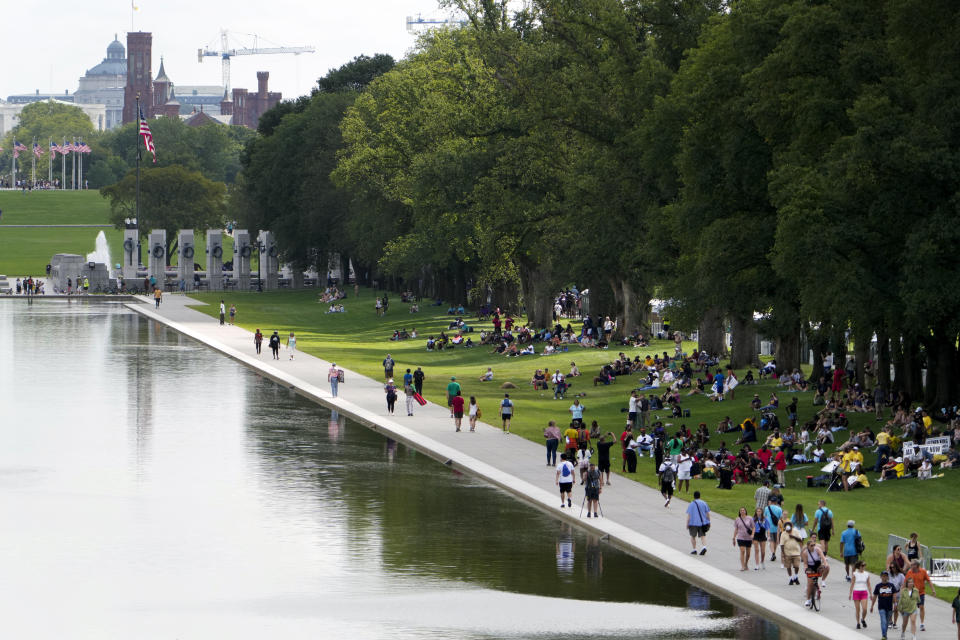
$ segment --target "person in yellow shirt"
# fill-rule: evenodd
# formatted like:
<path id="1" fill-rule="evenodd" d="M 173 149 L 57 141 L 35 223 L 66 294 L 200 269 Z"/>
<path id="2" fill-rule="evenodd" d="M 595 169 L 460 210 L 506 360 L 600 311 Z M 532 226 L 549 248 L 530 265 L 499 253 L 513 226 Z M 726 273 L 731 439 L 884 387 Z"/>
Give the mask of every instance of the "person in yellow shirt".
<path id="1" fill-rule="evenodd" d="M 859 448 L 854 446 L 851 450 L 844 454 L 841 463 L 841 469 L 843 473 L 843 482 L 844 490 L 850 490 L 848 479 L 851 475 L 856 476 L 862 471 L 863 455 L 859 452 Z"/>

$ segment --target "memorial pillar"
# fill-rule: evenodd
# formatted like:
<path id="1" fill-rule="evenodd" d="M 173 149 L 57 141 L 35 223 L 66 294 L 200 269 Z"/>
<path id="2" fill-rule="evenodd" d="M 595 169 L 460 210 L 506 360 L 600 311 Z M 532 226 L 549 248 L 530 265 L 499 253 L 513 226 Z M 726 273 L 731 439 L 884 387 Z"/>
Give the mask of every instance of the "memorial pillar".
<path id="1" fill-rule="evenodd" d="M 234 230 L 234 243 L 233 276 L 237 283 L 237 289 L 243 291 L 250 291 L 250 269 L 252 252 L 253 248 L 251 244 L 250 233 L 246 230 Z"/>
<path id="2" fill-rule="evenodd" d="M 194 291 L 194 271 L 195 257 L 194 234 L 192 230 L 180 230 L 178 240 L 178 289 L 179 287 L 179 281 L 184 281 L 184 286 L 186 291 Z"/>
<path id="3" fill-rule="evenodd" d="M 165 281 L 166 259 L 166 230 L 160 229 L 154 229 L 149 233 L 148 249 L 149 253 L 148 272 L 148 277 L 154 277 L 158 286 L 162 289 Z"/>
<path id="4" fill-rule="evenodd" d="M 206 236 L 206 268 L 208 289 L 213 290 L 221 290 L 223 287 L 223 262 L 222 231 L 218 230 L 208 229 Z"/>
<path id="5" fill-rule="evenodd" d="M 259 238 L 259 244 L 261 248 L 260 263 L 261 278 L 263 279 L 263 288 L 266 290 L 276 290 L 279 286 L 279 267 L 278 250 L 274 236 L 271 231 L 260 231 Z"/>

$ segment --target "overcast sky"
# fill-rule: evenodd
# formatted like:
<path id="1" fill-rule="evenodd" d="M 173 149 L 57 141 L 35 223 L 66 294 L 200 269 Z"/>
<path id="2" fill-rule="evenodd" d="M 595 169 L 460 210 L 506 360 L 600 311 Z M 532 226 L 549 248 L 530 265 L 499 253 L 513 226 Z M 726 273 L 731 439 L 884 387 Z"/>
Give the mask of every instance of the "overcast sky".
<path id="1" fill-rule="evenodd" d="M 202 64 L 197 61 L 197 48 L 219 48 L 221 27 L 237 35 L 231 35 L 230 48 L 254 46 L 250 34 L 258 34 L 260 46 L 314 46 L 314 54 L 240 56 L 232 59 L 231 86 L 256 90 L 256 71 L 270 71 L 270 90 L 282 92 L 285 99 L 308 93 L 318 78 L 360 54 L 388 53 L 399 59 L 412 47 L 415 37 L 407 32 L 405 21 L 408 15 L 441 18 L 448 14 L 438 8 L 438 0 L 220 0 L 134 0 L 139 10 L 131 10 L 131 0 L 51 0 L 47 3 L 27 2 L 0 2 L 0 20 L 7 26 L 0 40 L 0 98 L 23 93 L 76 91 L 79 77 L 106 57 L 106 48 L 116 33 L 125 47 L 127 30 L 147 31 L 153 34 L 153 76 L 157 74 L 162 54 L 167 74 L 175 85 L 221 85 L 221 66 L 219 58 L 205 58 Z"/>

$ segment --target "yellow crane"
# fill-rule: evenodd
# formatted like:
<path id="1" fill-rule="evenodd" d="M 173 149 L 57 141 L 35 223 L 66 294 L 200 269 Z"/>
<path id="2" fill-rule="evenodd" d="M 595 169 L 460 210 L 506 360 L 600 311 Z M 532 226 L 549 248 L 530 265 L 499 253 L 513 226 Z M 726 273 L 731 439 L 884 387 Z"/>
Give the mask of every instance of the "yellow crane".
<path id="1" fill-rule="evenodd" d="M 253 47 L 235 48 L 230 48 L 228 40 L 228 30 L 220 29 L 221 50 L 215 51 L 208 48 L 198 49 L 198 62 L 202 63 L 205 57 L 220 57 L 222 64 L 222 81 L 228 96 L 231 90 L 230 77 L 230 61 L 233 56 L 248 55 L 277 54 L 290 54 L 315 53 L 315 48 L 310 46 L 264 47 L 258 46 L 259 36 L 250 33 L 254 39 Z"/>

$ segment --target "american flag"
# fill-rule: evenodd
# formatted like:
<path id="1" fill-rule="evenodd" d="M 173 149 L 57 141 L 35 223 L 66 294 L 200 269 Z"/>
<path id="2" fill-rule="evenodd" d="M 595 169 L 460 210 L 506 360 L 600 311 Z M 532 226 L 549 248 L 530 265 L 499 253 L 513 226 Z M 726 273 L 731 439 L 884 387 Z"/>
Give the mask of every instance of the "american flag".
<path id="1" fill-rule="evenodd" d="M 139 113 L 139 122 L 140 120 L 139 134 L 143 137 L 145 148 L 152 153 L 153 159 L 153 163 L 156 163 L 156 153 L 151 130 L 150 129 L 146 120 L 145 120 L 141 109 Z"/>
<path id="2" fill-rule="evenodd" d="M 33 153 L 37 159 L 41 158 L 44 152 L 43 148 L 39 144 L 35 142 L 33 144 Z"/>
<path id="3" fill-rule="evenodd" d="M 50 149 L 51 159 L 55 159 L 57 151 L 59 150 L 59 147 L 55 142 L 51 141 L 50 144 Z"/>
<path id="4" fill-rule="evenodd" d="M 25 151 L 27 150 L 26 146 L 14 140 L 13 155 L 14 158 L 18 158 L 20 151 Z"/>
<path id="5" fill-rule="evenodd" d="M 70 142 L 66 142 L 61 148 L 60 152 L 62 153 L 60 154 L 66 155 L 70 153 L 74 150 L 73 144 Z"/>
<path id="6" fill-rule="evenodd" d="M 91 153 L 92 149 L 85 143 L 81 142 L 79 150 L 82 153 L 87 154 Z"/>

